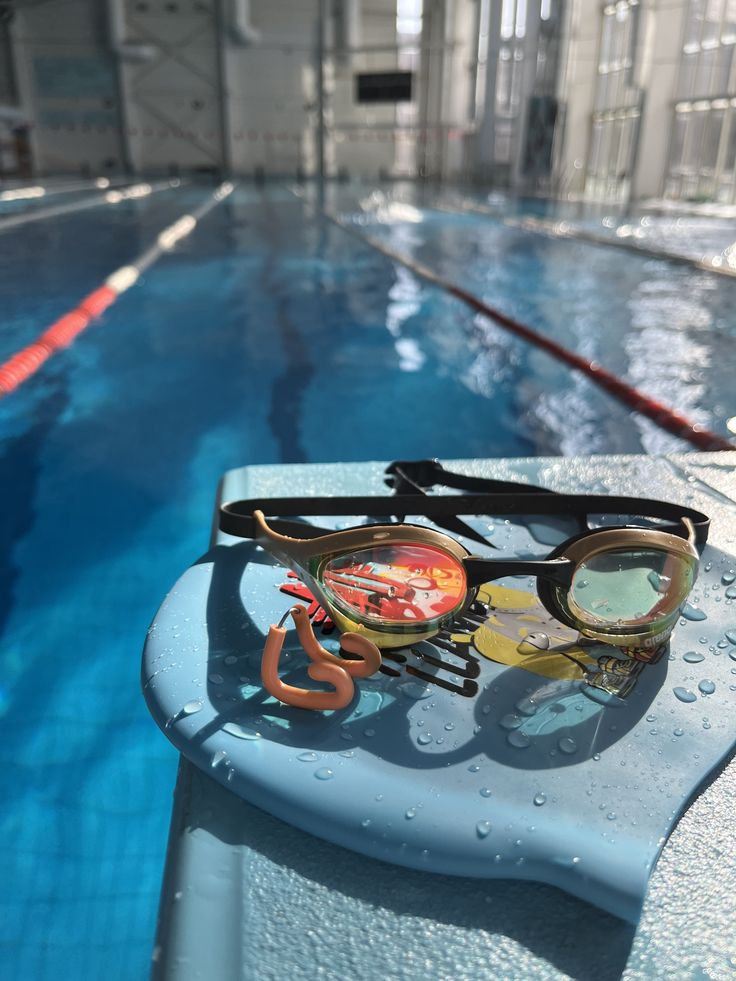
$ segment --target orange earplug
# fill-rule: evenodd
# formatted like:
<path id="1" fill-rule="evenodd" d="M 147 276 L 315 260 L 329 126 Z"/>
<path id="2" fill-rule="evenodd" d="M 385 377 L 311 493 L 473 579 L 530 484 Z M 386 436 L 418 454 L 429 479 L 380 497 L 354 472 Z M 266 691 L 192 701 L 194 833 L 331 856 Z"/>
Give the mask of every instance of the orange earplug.
<path id="1" fill-rule="evenodd" d="M 359 660 L 344 660 L 330 653 L 316 639 L 305 607 L 296 605 L 287 612 L 279 624 L 270 627 L 262 657 L 261 676 L 264 688 L 273 696 L 285 704 L 312 710 L 332 710 L 347 707 L 354 695 L 353 677 L 369 677 L 381 667 L 381 655 L 376 645 L 363 636 L 353 633 L 344 633 L 341 638 L 341 645 L 347 651 L 358 656 Z M 303 648 L 312 662 L 308 668 L 308 676 L 316 681 L 324 682 L 333 686 L 334 691 L 323 692 L 305 689 L 284 683 L 279 677 L 278 666 L 287 630 L 283 624 L 289 614 L 293 617 L 299 639 Z"/>

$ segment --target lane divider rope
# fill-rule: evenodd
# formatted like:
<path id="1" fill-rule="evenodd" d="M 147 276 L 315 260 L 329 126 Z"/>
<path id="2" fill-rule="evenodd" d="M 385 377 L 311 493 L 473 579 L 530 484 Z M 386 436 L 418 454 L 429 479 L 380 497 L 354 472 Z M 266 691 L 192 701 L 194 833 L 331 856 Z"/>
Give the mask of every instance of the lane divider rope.
<path id="1" fill-rule="evenodd" d="M 566 220 L 555 221 L 528 216 L 520 218 L 506 216 L 491 208 L 473 202 L 461 201 L 451 205 L 437 204 L 431 209 L 453 214 L 462 213 L 488 215 L 508 227 L 520 229 L 554 239 L 565 239 L 585 242 L 604 248 L 614 248 L 645 257 L 658 259 L 726 277 L 736 277 L 736 265 L 731 265 L 729 257 L 724 258 L 724 254 L 717 254 L 710 257 L 697 258 L 642 242 L 634 237 L 634 232 L 629 225 L 620 225 L 616 232 L 617 238 L 589 231 Z"/>
<path id="2" fill-rule="evenodd" d="M 621 225 L 616 232 L 617 238 L 595 234 L 564 221 L 556 222 L 528 217 L 523 219 L 504 219 L 504 223 L 510 227 L 516 227 L 552 238 L 562 238 L 581 241 L 605 248 L 614 248 L 650 258 L 658 259 L 726 277 L 736 277 L 736 267 L 732 266 L 722 254 L 710 257 L 696 258 L 632 239 L 631 226 Z"/>
<path id="3" fill-rule="evenodd" d="M 191 233 L 202 218 L 234 190 L 234 185 L 228 181 L 218 187 L 208 200 L 190 214 L 184 215 L 158 235 L 156 243 L 127 265 L 119 268 L 107 277 L 104 283 L 89 294 L 72 310 L 58 319 L 32 343 L 21 349 L 0 365 L 0 398 L 7 396 L 37 372 L 44 363 L 58 351 L 68 346 L 122 294 L 136 283 L 142 273 L 166 252 Z"/>
<path id="4" fill-rule="evenodd" d="M 116 179 L 114 186 L 110 179 L 105 177 L 80 181 L 69 180 L 65 182 L 41 184 L 20 184 L 16 186 L 10 186 L 4 190 L 0 190 L 0 203 L 30 200 L 43 197 L 90 190 L 103 190 L 112 186 L 119 187 L 130 184 L 129 180 Z"/>
<path id="5" fill-rule="evenodd" d="M 180 180 L 149 183 L 143 182 L 124 187 L 118 187 L 108 190 L 104 194 L 96 195 L 80 200 L 26 211 L 0 219 L 0 233 L 34 222 L 77 212 L 104 205 L 114 205 L 124 201 L 139 199 L 156 192 L 182 186 Z"/>
<path id="6" fill-rule="evenodd" d="M 472 293 L 453 283 L 425 265 L 394 251 L 354 228 L 329 211 L 325 211 L 325 216 L 339 227 L 392 260 L 408 268 L 418 276 L 458 298 L 473 310 L 491 320 L 509 332 L 546 351 L 556 358 L 582 373 L 621 402 L 636 412 L 650 419 L 663 429 L 705 451 L 724 451 L 735 450 L 736 446 L 723 437 L 692 421 L 663 403 L 648 396 L 604 368 L 597 362 L 588 360 L 484 302 Z"/>

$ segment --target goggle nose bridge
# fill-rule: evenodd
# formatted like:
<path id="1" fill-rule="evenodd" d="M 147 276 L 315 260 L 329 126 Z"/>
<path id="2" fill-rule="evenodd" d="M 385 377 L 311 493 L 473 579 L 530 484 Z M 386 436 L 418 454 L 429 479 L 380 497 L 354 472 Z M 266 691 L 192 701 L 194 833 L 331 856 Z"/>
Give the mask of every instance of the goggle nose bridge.
<path id="1" fill-rule="evenodd" d="M 473 588 L 488 582 L 510 576 L 520 576 L 529 575 L 548 580 L 563 586 L 569 586 L 578 563 L 563 555 L 549 559 L 527 560 L 514 559 L 507 561 L 471 556 L 463 561 L 468 578 L 468 587 Z"/>

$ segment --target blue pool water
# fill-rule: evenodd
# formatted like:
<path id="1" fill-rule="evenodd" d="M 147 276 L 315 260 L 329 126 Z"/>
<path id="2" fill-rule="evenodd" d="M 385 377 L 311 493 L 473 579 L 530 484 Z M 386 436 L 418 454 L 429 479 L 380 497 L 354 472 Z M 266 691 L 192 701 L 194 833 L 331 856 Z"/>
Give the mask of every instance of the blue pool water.
<path id="1" fill-rule="evenodd" d="M 166 589 L 207 546 L 216 482 L 224 469 L 252 463 L 683 450 L 688 447 L 625 409 L 591 383 L 495 327 L 335 226 L 315 220 L 308 197 L 298 199 L 287 187 L 241 188 L 214 210 L 175 252 L 163 258 L 90 329 L 0 406 L 1 517 L 0 584 L 2 762 L 5 779 L 0 848 L 5 885 L 0 903 L 0 956 L 10 978 L 138 978 L 146 976 L 177 760 L 149 719 L 139 692 L 139 655 L 147 625 Z M 549 240 L 484 217 L 432 210 L 415 191 L 371 193 L 342 187 L 332 190 L 330 205 L 356 227 L 427 264 L 721 434 L 736 410 L 732 365 L 735 283 L 683 267 L 571 242 Z M 144 250 L 163 228 L 204 201 L 212 189 L 191 186 L 30 225 L 0 237 L 1 361 L 30 341 L 112 272 Z M 391 208 L 399 197 L 414 210 Z"/>

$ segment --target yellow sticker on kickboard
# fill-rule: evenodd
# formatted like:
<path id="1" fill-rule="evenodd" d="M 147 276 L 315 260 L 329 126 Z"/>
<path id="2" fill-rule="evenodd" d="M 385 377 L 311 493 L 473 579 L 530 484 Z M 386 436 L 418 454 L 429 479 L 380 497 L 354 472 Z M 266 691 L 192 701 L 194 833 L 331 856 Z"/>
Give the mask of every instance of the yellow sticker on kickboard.
<path id="1" fill-rule="evenodd" d="M 563 680 L 579 679 L 582 673 L 581 664 L 595 667 L 596 661 L 577 644 L 578 632 L 560 623 L 550 616 L 535 594 L 494 584 L 486 584 L 479 589 L 478 600 L 490 607 L 490 615 L 487 621 L 473 632 L 452 634 L 453 643 L 470 643 L 483 656 L 497 663 L 517 667 L 548 678 Z M 548 638 L 548 646 L 537 646 L 543 638 Z M 561 650 L 571 656 L 565 658 Z M 538 640 L 535 634 L 543 635 Z"/>

